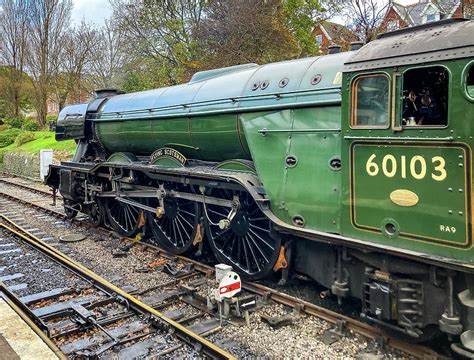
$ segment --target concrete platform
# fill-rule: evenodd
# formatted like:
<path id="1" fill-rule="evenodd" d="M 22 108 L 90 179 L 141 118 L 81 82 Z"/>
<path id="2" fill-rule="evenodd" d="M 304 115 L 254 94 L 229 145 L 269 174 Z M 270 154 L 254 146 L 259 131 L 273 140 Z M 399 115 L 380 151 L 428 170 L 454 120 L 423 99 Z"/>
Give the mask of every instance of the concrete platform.
<path id="1" fill-rule="evenodd" d="M 27 360 L 34 359 L 57 360 L 58 357 L 47 345 L 15 311 L 0 297 L 0 359 L 13 360 Z"/>

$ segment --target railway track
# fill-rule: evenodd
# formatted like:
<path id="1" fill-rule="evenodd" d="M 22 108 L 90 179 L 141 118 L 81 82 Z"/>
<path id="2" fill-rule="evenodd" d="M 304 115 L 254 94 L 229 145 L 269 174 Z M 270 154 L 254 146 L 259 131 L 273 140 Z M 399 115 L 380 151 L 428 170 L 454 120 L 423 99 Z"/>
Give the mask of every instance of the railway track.
<path id="1" fill-rule="evenodd" d="M 404 342 L 400 340 L 387 335 L 379 329 L 368 324 L 306 301 L 294 297 L 257 283 L 243 282 L 244 295 L 252 294 L 258 298 L 261 303 L 275 302 L 293 309 L 298 313 L 316 317 L 332 324 L 334 328 L 332 332 L 336 338 L 343 334 L 352 332 L 369 339 L 381 340 L 387 346 L 403 353 L 404 356 L 427 359 L 443 359 L 443 356 L 426 347 Z M 183 269 L 192 269 L 193 271 L 182 273 L 183 279 L 174 279 L 164 286 L 159 286 L 151 291 L 144 291 L 151 294 L 153 290 L 159 290 L 157 294 L 161 293 L 161 298 L 172 297 L 173 291 L 161 291 L 171 287 L 187 289 L 179 295 L 186 302 L 202 309 L 205 300 L 198 289 L 204 283 L 195 272 L 203 274 L 208 278 L 212 274 L 214 269 L 195 260 L 180 256 L 171 255 L 156 246 L 142 242 L 137 242 L 133 239 L 125 239 L 129 245 L 156 250 L 157 257 L 156 262 L 173 262 L 176 268 Z M 41 212 L 46 212 L 51 216 L 62 220 L 67 220 L 66 215 L 56 209 L 52 209 L 46 205 L 51 199 L 51 193 L 34 189 L 35 193 L 43 196 L 43 204 L 0 192 L 0 196 L 11 201 L 33 208 Z M 109 235 L 110 231 L 95 226 L 87 222 L 85 218 L 78 218 L 71 221 L 76 225 L 88 229 L 94 228 L 105 236 Z M 16 182 L 13 186 L 29 192 L 30 187 Z M 8 180 L 0 179 L 0 183 L 9 184 Z M 269 319 L 276 322 L 282 319 Z M 190 280 L 183 284 L 181 280 Z M 191 282 L 194 278 L 195 283 Z"/>
<path id="2" fill-rule="evenodd" d="M 4 215 L 0 215 L 0 253 L 1 269 L 2 292 L 31 318 L 39 328 L 43 330 L 66 357 L 77 357 L 126 358 L 132 356 L 150 356 L 159 357 L 172 354 L 179 350 L 181 355 L 193 357 L 201 353 L 212 358 L 234 358 L 230 354 L 207 340 L 193 331 L 192 326 L 187 327 L 174 319 L 172 313 L 164 314 L 134 297 L 70 258 L 46 242 L 40 239 Z M 7 285 L 20 279 L 21 283 Z M 202 332 L 204 336 L 209 334 Z"/>

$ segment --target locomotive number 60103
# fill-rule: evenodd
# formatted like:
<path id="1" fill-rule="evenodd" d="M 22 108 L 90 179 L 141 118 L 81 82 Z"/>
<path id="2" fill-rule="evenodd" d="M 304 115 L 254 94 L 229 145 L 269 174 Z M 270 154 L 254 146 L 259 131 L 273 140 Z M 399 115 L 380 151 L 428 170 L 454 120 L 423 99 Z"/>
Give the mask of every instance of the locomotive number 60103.
<path id="1" fill-rule="evenodd" d="M 421 180 L 425 178 L 427 173 L 427 162 L 423 156 L 416 155 L 408 159 L 406 155 L 401 155 L 398 160 L 394 155 L 388 154 L 382 158 L 381 167 L 377 162 L 377 154 L 372 154 L 368 159 L 366 163 L 366 171 L 369 176 L 377 176 L 380 172 L 380 167 L 384 176 L 391 178 L 398 174 L 398 170 L 400 167 L 400 175 L 403 179 L 407 178 L 407 173 L 417 180 Z M 445 168 L 446 162 L 444 158 L 440 156 L 435 156 L 431 158 L 431 163 L 433 166 L 430 177 L 436 181 L 441 181 L 445 180 L 447 176 L 447 172 Z"/>

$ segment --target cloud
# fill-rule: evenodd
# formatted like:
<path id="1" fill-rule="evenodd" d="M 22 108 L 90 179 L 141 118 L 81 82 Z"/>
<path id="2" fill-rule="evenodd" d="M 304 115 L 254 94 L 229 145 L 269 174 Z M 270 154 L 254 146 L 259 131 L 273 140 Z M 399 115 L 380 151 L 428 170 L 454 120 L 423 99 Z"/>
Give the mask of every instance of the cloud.
<path id="1" fill-rule="evenodd" d="M 87 23 L 92 23 L 100 26 L 104 24 L 105 19 L 109 18 L 111 16 L 112 10 L 108 0 L 73 0 L 74 7 L 72 13 L 72 19 L 73 23 L 78 24 L 84 19 Z"/>

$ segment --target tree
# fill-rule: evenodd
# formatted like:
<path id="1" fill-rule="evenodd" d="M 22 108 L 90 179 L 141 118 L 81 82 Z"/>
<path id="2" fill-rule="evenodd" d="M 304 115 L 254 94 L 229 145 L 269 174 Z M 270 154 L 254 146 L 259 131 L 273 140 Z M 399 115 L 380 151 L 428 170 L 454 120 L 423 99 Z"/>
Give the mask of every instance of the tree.
<path id="1" fill-rule="evenodd" d="M 83 89 L 83 82 L 84 72 L 86 68 L 93 59 L 93 56 L 98 39 L 98 32 L 89 25 L 84 22 L 76 28 L 64 33 L 61 39 L 61 44 L 59 56 L 51 59 L 55 72 L 51 76 L 52 91 L 59 105 L 59 109 L 63 108 L 68 98 L 79 95 L 78 102 L 80 101 L 80 94 Z"/>
<path id="2" fill-rule="evenodd" d="M 28 19 L 27 14 L 27 0 L 0 0 L 0 7 L 2 10 L 0 13 L 0 50 L 1 61 L 7 66 L 2 73 L 3 81 L 2 91 L 6 97 L 7 111 L 10 116 L 18 117 L 20 113 L 22 97 L 22 90 L 24 86 L 24 67 L 26 47 L 27 23 Z"/>
<path id="3" fill-rule="evenodd" d="M 205 20 L 195 30 L 199 43 L 199 47 L 204 52 L 205 62 L 204 68 L 212 68 L 247 63 L 265 63 L 287 59 L 298 56 L 301 52 L 296 41 L 284 23 L 284 7 L 280 0 L 217 0 L 210 3 Z"/>
<path id="4" fill-rule="evenodd" d="M 34 105 L 36 109 L 40 126 L 43 126 L 46 122 L 47 108 L 47 101 L 50 94 L 50 87 L 53 74 L 58 73 L 61 53 L 64 39 L 69 25 L 72 6 L 72 0 L 37 0 L 33 1 L 28 1 L 28 43 L 29 49 L 27 58 L 28 70 L 33 80 L 34 94 Z"/>
<path id="5" fill-rule="evenodd" d="M 92 55 L 92 59 L 88 66 L 88 88 L 94 90 L 100 88 L 121 88 L 123 85 L 123 77 L 124 67 L 134 59 L 133 55 L 128 51 L 125 37 L 122 30 L 118 27 L 113 25 L 110 20 L 106 20 L 104 25 L 98 34 Z"/>
<path id="6" fill-rule="evenodd" d="M 316 23 L 324 18 L 323 10 L 325 13 L 326 9 L 322 7 L 319 0 L 285 0 L 283 3 L 283 20 L 286 27 L 294 37 L 300 50 L 299 57 L 305 57 L 316 54 L 319 50 L 313 35 L 313 31 Z"/>
<path id="7" fill-rule="evenodd" d="M 171 85 L 181 82 L 199 67 L 199 50 L 193 35 L 193 31 L 202 21 L 204 10 L 209 0 L 111 0 L 114 23 L 123 34 L 130 47 L 128 52 L 133 53 L 138 58 L 154 59 L 155 66 L 164 66 L 168 71 L 162 73 L 166 76 L 162 81 L 163 85 Z"/>
<path id="8" fill-rule="evenodd" d="M 387 11 L 389 3 L 387 2 L 381 5 L 379 1 L 375 0 L 349 0 L 347 1 L 339 0 L 341 12 L 348 22 L 350 28 L 358 37 L 363 42 L 367 43 L 375 39 L 379 33 L 383 32 L 382 22 Z"/>

